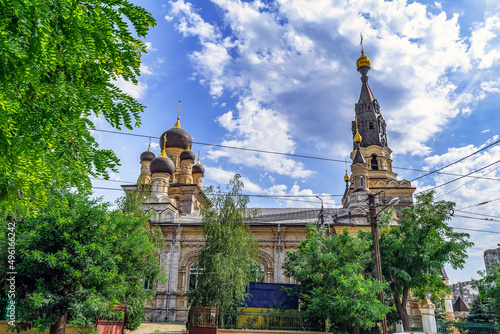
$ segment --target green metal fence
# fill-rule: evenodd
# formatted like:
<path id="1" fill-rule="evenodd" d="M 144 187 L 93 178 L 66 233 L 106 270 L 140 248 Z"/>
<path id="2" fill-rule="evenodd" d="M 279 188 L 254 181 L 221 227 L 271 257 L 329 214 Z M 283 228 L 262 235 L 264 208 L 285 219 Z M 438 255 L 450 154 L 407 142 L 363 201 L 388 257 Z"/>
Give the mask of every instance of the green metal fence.
<path id="1" fill-rule="evenodd" d="M 448 322 L 437 322 L 437 329 L 438 333 L 447 334 L 500 334 L 500 327 L 494 324 L 488 323 L 478 323 L 454 321 Z"/>
<path id="2" fill-rule="evenodd" d="M 316 326 L 308 324 L 305 319 L 304 316 L 296 312 L 282 312 L 271 310 L 263 310 L 259 312 L 252 312 L 244 310 L 232 310 L 228 311 L 220 312 L 219 328 L 230 329 L 248 329 L 271 330 L 311 331 L 322 331 L 325 329 L 320 326 Z"/>

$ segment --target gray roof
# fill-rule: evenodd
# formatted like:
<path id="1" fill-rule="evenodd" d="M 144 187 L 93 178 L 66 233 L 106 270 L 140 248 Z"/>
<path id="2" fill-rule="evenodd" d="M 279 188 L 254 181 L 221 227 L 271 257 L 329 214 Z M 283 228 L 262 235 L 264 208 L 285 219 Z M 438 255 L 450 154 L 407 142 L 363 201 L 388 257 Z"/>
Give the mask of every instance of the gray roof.
<path id="1" fill-rule="evenodd" d="M 258 216 L 246 222 L 252 225 L 257 224 L 285 224 L 304 225 L 308 223 L 316 223 L 321 210 L 316 208 L 258 208 Z M 323 216 L 326 222 L 332 223 L 333 221 L 331 217 L 337 213 L 338 209 L 324 208 L 323 211 Z"/>

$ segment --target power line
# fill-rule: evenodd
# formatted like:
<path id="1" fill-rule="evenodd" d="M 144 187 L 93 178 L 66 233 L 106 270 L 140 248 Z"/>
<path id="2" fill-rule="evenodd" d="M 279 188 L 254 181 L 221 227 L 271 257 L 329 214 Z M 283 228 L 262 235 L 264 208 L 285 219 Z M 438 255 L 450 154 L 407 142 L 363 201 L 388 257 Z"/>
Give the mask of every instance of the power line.
<path id="1" fill-rule="evenodd" d="M 411 182 L 427 176 L 437 172 L 451 166 L 468 158 L 486 149 L 499 143 L 500 141 L 499 139 L 498 141 L 491 143 L 493 144 L 488 145 L 483 148 L 476 151 L 464 157 L 449 164 L 436 170 L 430 172 L 424 175 L 418 177 L 410 181 Z"/>
<path id="2" fill-rule="evenodd" d="M 491 218 L 486 218 L 476 217 L 466 216 L 454 214 L 451 216 L 455 217 L 464 218 L 480 220 L 490 222 L 500 223 L 500 220 L 494 220 Z"/>
<path id="3" fill-rule="evenodd" d="M 453 210 L 456 212 L 460 212 L 470 214 L 478 215 L 487 217 L 498 218 L 500 219 L 500 216 L 489 215 L 480 213 L 476 213 L 467 211 L 459 210 Z"/>
<path id="4" fill-rule="evenodd" d="M 454 210 L 457 211 L 458 211 L 474 207 L 479 206 L 485 205 L 495 201 L 500 200 L 500 198 L 496 198 L 496 199 L 489 200 L 487 201 L 472 205 L 462 208 Z"/>
<path id="5" fill-rule="evenodd" d="M 312 203 L 319 204 L 319 202 L 318 201 L 314 201 L 302 200 L 290 198 L 288 197 L 296 197 L 293 195 L 286 195 L 282 196 L 278 195 L 258 195 L 246 194 L 242 194 L 242 196 L 254 197 L 271 198 L 278 200 L 289 201 L 303 202 L 308 203 Z M 102 190 L 123 191 L 123 189 L 114 188 L 102 187 L 91 187 L 94 189 Z M 331 202 L 325 202 L 325 204 L 334 205 L 340 205 L 339 203 Z M 339 195 L 331 195 L 334 196 L 341 196 Z M 302 196 L 305 197 L 309 197 L 309 195 L 307 196 Z M 210 194 L 205 194 L 208 195 L 212 195 Z M 299 197 L 303 197 L 301 196 L 296 196 Z"/>
<path id="6" fill-rule="evenodd" d="M 451 180 L 442 184 L 423 191 L 421 191 L 415 194 L 416 195 L 420 193 L 427 192 L 428 192 L 432 190 L 446 185 L 459 180 L 471 174 L 475 173 L 491 166 L 495 164 L 500 162 L 500 160 L 497 160 L 497 161 L 490 164 L 481 168 L 475 170 L 467 174 L 453 180 Z"/>
<path id="7" fill-rule="evenodd" d="M 500 234 L 500 232 L 494 231 L 485 230 L 473 229 L 463 228 L 455 227 L 451 227 L 454 229 L 464 230 L 471 231 L 487 233 L 498 234 Z"/>
<path id="8" fill-rule="evenodd" d="M 465 230 L 470 231 L 487 233 L 500 234 L 500 232 L 494 231 L 484 230 L 476 229 L 472 229 L 456 227 L 451 227 L 454 229 Z M 108 190 L 117 190 L 122 191 L 122 189 L 113 188 L 99 187 L 92 187 L 93 189 Z M 293 199 L 284 199 L 282 200 L 294 201 L 307 202 L 318 203 L 316 202 L 308 201 L 304 201 Z M 470 218 L 474 219 L 474 217 L 463 217 L 466 218 Z M 496 222 L 500 222 L 500 221 L 493 221 Z M 330 203 L 333 204 L 337 204 L 335 203 Z"/>
<path id="9" fill-rule="evenodd" d="M 477 181 L 476 179 L 472 180 L 471 180 L 452 190 L 446 193 L 436 197 L 433 199 L 437 199 L 447 195 L 454 192 L 459 189 L 465 186 L 466 185 L 471 183 Z M 494 171 L 499 169 L 500 167 L 497 167 L 486 173 L 485 175 L 487 175 L 493 172 Z"/>
<path id="10" fill-rule="evenodd" d="M 231 146 L 198 142 L 192 141 L 192 143 L 205 146 L 209 146 L 223 148 L 247 151 L 251 152 L 272 154 L 286 156 L 294 157 L 311 159 L 324 161 L 337 162 L 345 163 L 345 160 L 343 160 L 328 158 L 288 153 L 279 152 L 263 150 L 246 148 Z M 114 134 L 125 135 L 144 138 L 150 138 L 160 139 L 159 137 L 136 134 L 107 130 L 97 129 L 93 129 L 91 130 L 96 131 Z M 478 179 L 482 179 L 496 181 L 500 181 L 500 178 L 489 178 L 481 176 L 476 176 L 464 175 L 452 173 L 436 171 L 434 172 L 443 175 L 458 176 L 462 176 L 470 178 Z M 397 169 L 401 170 L 417 172 L 430 172 L 427 170 L 417 169 L 411 168 L 392 166 L 393 169 Z"/>

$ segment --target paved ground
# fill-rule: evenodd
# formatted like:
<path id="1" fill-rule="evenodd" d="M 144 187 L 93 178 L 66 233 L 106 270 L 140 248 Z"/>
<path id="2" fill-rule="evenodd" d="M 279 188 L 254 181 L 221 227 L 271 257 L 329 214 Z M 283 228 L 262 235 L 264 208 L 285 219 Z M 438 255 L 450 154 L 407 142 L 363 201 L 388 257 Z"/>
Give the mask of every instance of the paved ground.
<path id="1" fill-rule="evenodd" d="M 151 322 L 143 322 L 138 329 L 129 333 L 131 334 L 164 334 L 162 333 L 175 334 L 186 333 L 186 327 L 185 323 L 177 323 L 155 322 L 157 323 Z"/>

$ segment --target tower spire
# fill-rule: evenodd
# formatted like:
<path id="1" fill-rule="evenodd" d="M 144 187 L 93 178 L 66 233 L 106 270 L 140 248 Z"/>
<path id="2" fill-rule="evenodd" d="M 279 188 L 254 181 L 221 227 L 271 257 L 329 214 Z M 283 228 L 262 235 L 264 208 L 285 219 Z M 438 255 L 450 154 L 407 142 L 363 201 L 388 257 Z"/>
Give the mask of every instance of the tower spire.
<path id="1" fill-rule="evenodd" d="M 167 157 L 165 150 L 167 139 L 166 133 L 165 135 L 164 133 L 164 138 L 162 150 L 160 156 L 161 157 Z"/>
<path id="2" fill-rule="evenodd" d="M 180 124 L 180 120 L 179 122 L 180 118 L 181 106 L 181 102 L 179 99 L 178 109 L 178 113 L 177 120 L 174 126 L 173 127 L 173 128 L 177 128 L 182 129 L 181 125 Z"/>

